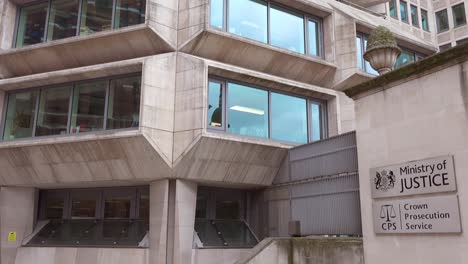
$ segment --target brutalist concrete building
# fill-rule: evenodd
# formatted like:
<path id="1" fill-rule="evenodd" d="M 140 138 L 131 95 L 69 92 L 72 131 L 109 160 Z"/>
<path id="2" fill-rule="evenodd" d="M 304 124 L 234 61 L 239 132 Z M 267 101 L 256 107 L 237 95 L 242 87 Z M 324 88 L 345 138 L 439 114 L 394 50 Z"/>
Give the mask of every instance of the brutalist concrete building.
<path id="1" fill-rule="evenodd" d="M 392 10 L 390 1 L 275 0 L 47 0 L 0 0 L 0 102 L 2 106 L 0 157 L 0 256 L 1 264 L 60 263 L 234 263 L 244 256 L 261 252 L 261 243 L 271 237 L 322 235 L 362 235 L 359 204 L 359 187 L 356 151 L 354 102 L 341 91 L 375 77 L 376 71 L 362 58 L 370 31 L 379 25 L 390 28 L 404 51 L 397 62 L 397 68 L 438 52 L 434 17 L 421 11 L 433 12 L 431 1 L 421 0 L 415 2 L 417 25 L 400 21 L 388 15 Z"/>

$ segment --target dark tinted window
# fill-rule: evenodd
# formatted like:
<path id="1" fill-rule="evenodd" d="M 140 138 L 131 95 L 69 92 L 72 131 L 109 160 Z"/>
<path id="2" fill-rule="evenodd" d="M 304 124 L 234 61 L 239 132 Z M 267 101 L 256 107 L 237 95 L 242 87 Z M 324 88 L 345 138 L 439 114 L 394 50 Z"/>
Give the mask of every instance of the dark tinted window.
<path id="1" fill-rule="evenodd" d="M 21 9 L 20 15 L 18 23 L 17 36 L 16 43 L 16 47 L 21 47 L 34 44 L 40 43 L 44 41 L 45 28 L 47 12 L 48 3 L 42 3 L 29 6 L 23 7 Z"/>
<path id="2" fill-rule="evenodd" d="M 52 40 L 61 39 L 69 37 L 76 36 L 77 32 L 77 25 L 79 4 L 79 0 L 52 0 L 51 5 L 49 17 L 48 26 L 47 40 Z"/>
<path id="3" fill-rule="evenodd" d="M 465 8 L 464 3 L 462 3 L 452 7 L 452 10 L 454 22 L 454 26 L 456 27 L 461 26 L 466 24 L 466 19 Z"/>
<path id="4" fill-rule="evenodd" d="M 429 31 L 429 27 L 428 14 L 426 10 L 422 10 L 421 8 L 421 17 L 422 29 L 426 31 Z"/>
<path id="5" fill-rule="evenodd" d="M 448 30 L 449 28 L 448 17 L 447 10 L 446 9 L 436 12 L 435 17 L 436 15 L 436 20 L 437 28 L 438 32 L 442 32 Z"/>
<path id="6" fill-rule="evenodd" d="M 419 27 L 419 21 L 418 8 L 416 6 L 412 5 L 410 6 L 411 8 L 411 13 L 412 25 L 418 27 Z"/>
<path id="7" fill-rule="evenodd" d="M 409 22 L 408 15 L 407 3 L 404 1 L 400 1 L 400 17 L 403 22 L 407 22 L 407 23 Z"/>

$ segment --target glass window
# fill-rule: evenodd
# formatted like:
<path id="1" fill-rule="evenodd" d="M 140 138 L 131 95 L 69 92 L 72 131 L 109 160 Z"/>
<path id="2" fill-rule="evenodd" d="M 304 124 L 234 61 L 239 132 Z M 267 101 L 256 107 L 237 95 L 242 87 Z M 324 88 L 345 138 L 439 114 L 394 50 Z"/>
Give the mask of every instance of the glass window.
<path id="1" fill-rule="evenodd" d="M 377 71 L 376 70 L 372 68 L 371 64 L 367 61 L 363 59 L 365 63 L 365 66 L 366 72 L 374 75 L 379 75 Z M 364 51 L 367 50 L 367 38 L 364 38 Z M 364 55 L 364 52 L 363 53 Z"/>
<path id="2" fill-rule="evenodd" d="M 20 16 L 18 24 L 17 36 L 16 43 L 16 47 L 21 47 L 34 44 L 40 43 L 44 41 L 45 25 L 46 21 L 48 2 L 45 3 L 37 4 L 21 8 Z"/>
<path id="3" fill-rule="evenodd" d="M 400 13 L 401 21 L 409 23 L 408 19 L 408 15 L 407 4 L 405 1 L 400 1 Z"/>
<path id="4" fill-rule="evenodd" d="M 419 27 L 419 23 L 418 8 L 416 6 L 412 5 L 410 6 L 411 10 L 411 13 L 412 25 L 418 27 Z"/>
<path id="5" fill-rule="evenodd" d="M 210 11 L 210 23 L 212 27 L 214 27 L 222 29 L 224 28 L 224 4 L 225 0 L 211 0 Z"/>
<path id="6" fill-rule="evenodd" d="M 63 218 L 64 202 L 63 198 L 48 198 L 46 204 L 46 218 L 48 219 L 52 219 Z"/>
<path id="7" fill-rule="evenodd" d="M 80 31 L 80 35 L 88 35 L 93 33 L 112 29 L 112 23 L 113 1 L 111 0 L 83 0 L 82 4 L 81 17 Z"/>
<path id="8" fill-rule="evenodd" d="M 437 29 L 439 33 L 445 31 L 449 29 L 448 17 L 447 10 L 445 9 L 440 11 L 439 11 L 435 13 L 436 19 Z"/>
<path id="9" fill-rule="evenodd" d="M 228 132 L 242 135 L 268 138 L 268 91 L 257 89 L 233 83 L 228 83 Z"/>
<path id="10" fill-rule="evenodd" d="M 35 136 L 55 135 L 68 133 L 67 132 L 70 92 L 71 87 L 60 87 L 62 88 L 45 89 L 41 90 L 40 99 L 38 114 L 36 128 Z"/>
<path id="11" fill-rule="evenodd" d="M 451 43 L 450 43 L 443 45 L 439 47 L 440 52 L 442 52 L 446 50 L 451 48 Z"/>
<path id="12" fill-rule="evenodd" d="M 222 124 L 223 108 L 222 87 L 221 83 L 211 81 L 210 80 L 209 85 L 208 112 L 208 125 L 212 127 L 221 127 L 224 125 Z"/>
<path id="13" fill-rule="evenodd" d="M 308 29 L 309 33 L 308 37 L 309 45 L 309 54 L 315 56 L 320 56 L 320 46 L 321 48 L 320 41 L 320 35 L 319 22 L 313 20 L 309 20 L 308 23 Z"/>
<path id="14" fill-rule="evenodd" d="M 389 3 L 389 12 L 391 17 L 396 18 L 397 18 L 396 4 L 396 0 L 391 0 Z"/>
<path id="15" fill-rule="evenodd" d="M 415 53 L 410 51 L 406 50 L 403 49 L 395 64 L 395 68 L 399 68 L 407 64 L 414 62 L 416 58 L 415 57 Z"/>
<path id="16" fill-rule="evenodd" d="M 8 95 L 8 102 L 7 107 L 6 120 L 4 132 L 4 140 L 10 140 L 20 138 L 31 137 L 33 132 L 35 113 L 36 115 L 36 105 L 38 93 L 37 91 L 31 91 L 29 92 L 13 93 Z"/>
<path id="17" fill-rule="evenodd" d="M 239 200 L 235 200 L 217 199 L 216 202 L 216 210 L 215 208 L 216 215 L 216 219 L 239 219 L 240 217 L 240 208 L 241 208 Z"/>
<path id="18" fill-rule="evenodd" d="M 322 109 L 321 105 L 313 102 L 311 104 L 311 141 L 316 141 L 322 139 L 323 135 L 322 128 Z"/>
<path id="19" fill-rule="evenodd" d="M 69 37 L 76 36 L 77 32 L 77 23 L 79 4 L 79 0 L 51 0 L 51 6 L 49 16 L 48 26 L 47 41 L 61 39 Z"/>
<path id="20" fill-rule="evenodd" d="M 426 31 L 429 31 L 429 29 L 428 14 L 426 10 L 421 9 L 421 17 L 422 29 Z"/>
<path id="21" fill-rule="evenodd" d="M 74 218 L 92 218 L 96 217 L 96 201 L 95 199 L 83 198 L 76 198 L 72 200 L 72 206 L 71 217 Z"/>
<path id="22" fill-rule="evenodd" d="M 149 211 L 150 213 L 149 204 L 149 193 L 147 192 L 140 194 L 140 198 L 139 203 L 140 201 L 139 208 L 139 219 L 148 220 L 149 220 Z"/>
<path id="23" fill-rule="evenodd" d="M 304 54 L 305 52 L 304 20 L 302 16 L 293 13 L 285 10 L 279 7 L 272 6 L 270 9 L 270 33 L 271 39 L 270 41 L 272 45 L 287 49 L 296 52 Z"/>
<path id="24" fill-rule="evenodd" d="M 98 82 L 94 82 L 76 85 L 74 90 L 71 123 L 71 133 L 79 133 L 99 130 L 103 130 L 105 101 L 106 93 L 107 81 L 102 81 Z"/>
<path id="25" fill-rule="evenodd" d="M 462 45 L 468 43 L 468 38 L 464 38 L 466 39 L 463 39 L 456 41 L 457 46 L 458 45 Z"/>
<path id="26" fill-rule="evenodd" d="M 307 104 L 305 99 L 300 98 L 276 93 L 271 93 L 271 138 L 277 140 L 299 143 L 307 143 Z"/>
<path id="27" fill-rule="evenodd" d="M 114 21 L 114 28 L 120 28 L 140 24 L 145 22 L 146 0 L 116 0 L 116 9 Z"/>
<path id="28" fill-rule="evenodd" d="M 132 197 L 129 195 L 111 195 L 108 197 L 106 197 L 104 207 L 104 217 L 107 218 L 130 218 L 130 211 L 131 201 Z"/>
<path id="29" fill-rule="evenodd" d="M 115 79 L 111 80 L 110 85 L 108 105 L 107 124 L 107 129 L 113 129 L 137 127 L 139 126 L 140 99 L 141 81 L 141 77 L 127 77 L 129 78 Z"/>
<path id="30" fill-rule="evenodd" d="M 462 3 L 452 7 L 453 16 L 454 22 L 454 26 L 456 27 L 461 26 L 466 24 L 466 19 L 464 3 Z"/>
<path id="31" fill-rule="evenodd" d="M 266 43 L 268 42 L 267 33 L 267 7 L 266 3 L 260 0 L 236 0 L 234 1 L 229 1 L 230 4 L 229 9 L 229 32 L 237 35 L 255 40 Z"/>
<path id="32" fill-rule="evenodd" d="M 365 71 L 364 65 L 363 50 L 362 40 L 361 36 L 357 35 L 356 39 L 357 57 L 358 66 L 360 70 Z"/>

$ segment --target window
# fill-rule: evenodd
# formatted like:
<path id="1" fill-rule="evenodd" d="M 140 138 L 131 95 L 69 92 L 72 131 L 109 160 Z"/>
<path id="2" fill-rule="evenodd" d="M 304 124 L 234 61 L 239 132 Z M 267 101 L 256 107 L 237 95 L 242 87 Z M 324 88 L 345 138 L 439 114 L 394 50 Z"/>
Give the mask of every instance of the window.
<path id="1" fill-rule="evenodd" d="M 458 45 L 462 45 L 468 43 L 468 38 L 464 38 L 466 39 L 457 40 L 456 43 Z"/>
<path id="2" fill-rule="evenodd" d="M 107 188 L 85 189 L 41 190 L 39 194 L 39 220 L 47 222 L 27 244 L 27 246 L 69 246 L 78 247 L 82 246 L 125 247 L 139 247 L 142 240 L 149 230 L 149 203 L 137 202 L 149 197 L 149 188 L 145 186 L 135 187 Z"/>
<path id="3" fill-rule="evenodd" d="M 45 2 L 25 6 L 21 8 L 16 33 L 15 47 L 21 47 L 38 43 L 66 38 L 78 35 L 87 35 L 96 32 L 113 29 L 144 23 L 145 18 L 146 0 L 82 0 L 81 4 L 79 0 L 50 0 Z"/>
<path id="4" fill-rule="evenodd" d="M 464 3 L 462 3 L 452 7 L 452 10 L 454 22 L 454 27 L 458 27 L 466 24 L 466 19 Z"/>
<path id="5" fill-rule="evenodd" d="M 397 15 L 396 4 L 396 0 L 391 0 L 389 3 L 389 12 L 390 16 L 397 19 L 398 18 Z"/>
<path id="6" fill-rule="evenodd" d="M 363 56 L 366 50 L 367 46 L 367 36 L 361 33 L 357 33 L 356 41 L 357 55 L 358 65 L 359 69 L 373 75 L 378 75 L 377 71 L 373 69 L 369 62 L 365 60 Z"/>
<path id="7" fill-rule="evenodd" d="M 238 0 L 234 1 L 222 0 L 211 0 L 210 13 L 210 24 L 213 28 L 225 30 L 231 33 L 247 38 L 302 54 L 320 57 L 322 56 L 321 48 L 322 44 L 321 29 L 321 19 L 306 15 L 298 11 L 275 4 L 267 0 Z"/>
<path id="8" fill-rule="evenodd" d="M 442 52 L 451 48 L 451 46 L 452 48 L 451 43 L 449 43 L 444 45 L 443 45 L 439 47 L 439 51 Z"/>
<path id="9" fill-rule="evenodd" d="M 435 13 L 438 33 L 440 33 L 449 29 L 448 17 L 447 10 L 445 9 Z"/>
<path id="10" fill-rule="evenodd" d="M 400 15 L 401 21 L 408 23 L 409 23 L 408 16 L 407 3 L 404 1 L 400 1 Z"/>
<path id="11" fill-rule="evenodd" d="M 320 101 L 316 101 L 257 88 L 247 85 L 224 80 L 210 79 L 208 89 L 208 119 L 207 121 L 209 128 L 224 131 L 235 134 L 254 137 L 269 138 L 280 141 L 302 144 L 312 141 L 325 138 L 325 129 L 323 123 L 324 117 L 326 113 L 324 104 Z M 313 104 L 308 102 L 314 102 L 321 108 L 313 121 Z M 223 98 L 225 94 L 227 98 Z"/>
<path id="12" fill-rule="evenodd" d="M 422 29 L 426 31 L 429 31 L 429 27 L 428 14 L 426 10 L 421 9 L 421 19 Z"/>
<path id="13" fill-rule="evenodd" d="M 312 102 L 310 103 L 311 115 L 311 127 L 312 131 L 311 136 L 311 142 L 319 140 L 323 137 L 323 108 L 322 104 L 316 102 Z"/>
<path id="14" fill-rule="evenodd" d="M 413 51 L 406 49 L 402 48 L 402 51 L 395 64 L 395 68 L 399 68 L 407 64 L 412 63 L 416 61 L 418 61 L 424 58 L 425 56 L 421 54 L 419 54 Z"/>
<path id="15" fill-rule="evenodd" d="M 418 8 L 415 6 L 414 5 L 410 5 L 411 11 L 411 15 L 412 25 L 416 27 L 419 27 L 419 21 Z"/>
<path id="16" fill-rule="evenodd" d="M 3 140 L 10 140 L 21 138 L 38 136 L 57 135 L 88 132 L 106 129 L 112 129 L 131 128 L 139 126 L 140 91 L 141 82 L 139 76 L 129 76 L 131 77 L 114 78 L 105 80 L 81 82 L 74 84 L 61 85 L 56 87 L 44 88 L 26 92 L 12 92 L 7 94 L 7 109 L 5 118 Z"/>

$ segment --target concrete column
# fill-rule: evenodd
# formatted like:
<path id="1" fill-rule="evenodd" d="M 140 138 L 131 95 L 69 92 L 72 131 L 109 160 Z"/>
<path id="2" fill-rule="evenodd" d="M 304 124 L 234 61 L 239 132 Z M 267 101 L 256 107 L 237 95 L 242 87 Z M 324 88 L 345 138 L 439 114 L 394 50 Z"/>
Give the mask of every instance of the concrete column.
<path id="1" fill-rule="evenodd" d="M 197 192 L 197 184 L 192 182 L 180 180 L 175 180 L 175 192 L 173 208 L 173 221 L 170 221 L 169 227 L 171 236 L 173 234 L 173 246 L 171 262 L 167 264 L 187 264 L 191 263 L 192 253 L 192 248 L 194 229 Z"/>
<path id="2" fill-rule="evenodd" d="M 18 247 L 20 247 L 24 237 L 32 234 L 35 217 L 35 188 L 0 187 L 0 192 L 0 264 L 14 264 Z M 9 232 L 15 232 L 16 236 L 9 237 Z"/>
<path id="3" fill-rule="evenodd" d="M 169 180 L 165 179 L 150 183 L 150 221 L 149 225 L 150 261 L 151 264 L 165 264 L 166 262 L 167 234 L 168 218 L 168 207 L 169 185 Z"/>

